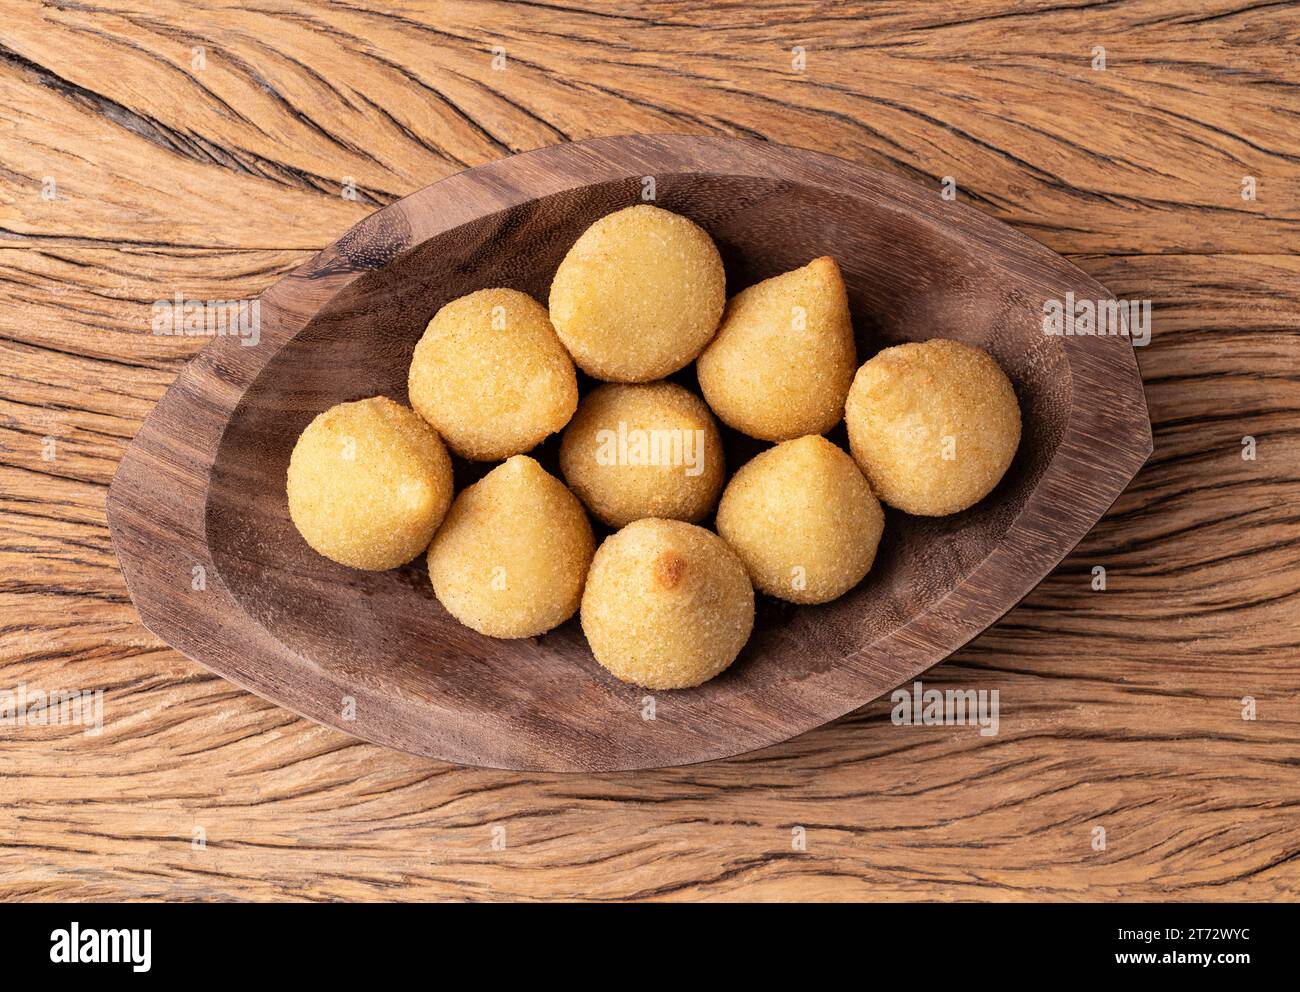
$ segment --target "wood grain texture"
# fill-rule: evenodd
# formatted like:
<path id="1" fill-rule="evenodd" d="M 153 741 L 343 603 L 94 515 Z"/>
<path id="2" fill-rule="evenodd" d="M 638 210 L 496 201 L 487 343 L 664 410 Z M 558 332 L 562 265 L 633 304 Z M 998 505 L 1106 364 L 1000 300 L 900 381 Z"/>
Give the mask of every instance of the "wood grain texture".
<path id="1" fill-rule="evenodd" d="M 1076 5 L 729 5 L 709 11 L 659 3 L 610 17 L 608 8 L 448 4 L 436 16 L 403 6 L 261 4 L 256 14 L 213 5 L 13 5 L 0 34 L 0 684 L 106 689 L 104 734 L 90 738 L 77 727 L 0 727 L 0 894 L 7 898 L 1294 899 L 1300 896 L 1297 742 L 1300 738 L 1300 478 L 1300 336 L 1296 198 L 1295 7 L 1239 2 Z M 1064 252 L 1120 297 L 1154 301 L 1154 342 L 1138 354 L 1156 434 L 1153 459 L 1105 520 L 1019 608 L 927 678 L 927 686 L 1000 689 L 1001 731 L 893 726 L 884 700 L 828 727 L 748 757 L 653 773 L 569 777 L 468 770 L 393 754 L 303 721 L 205 673 L 142 630 L 108 546 L 103 495 L 126 442 L 200 341 L 149 335 L 150 303 L 177 291 L 214 300 L 253 296 L 374 207 L 462 167 L 567 138 L 648 130 L 752 134 L 818 148 L 933 184 L 952 174 L 966 200 Z M 193 45 L 206 44 L 212 77 L 188 72 Z M 333 190 L 350 173 L 371 199 L 344 200 Z M 791 75 L 792 45 L 807 47 L 808 73 Z M 1259 199 L 1241 200 L 1241 176 L 1258 176 Z M 510 67 L 491 72 L 491 45 L 505 45 Z M 53 176 L 63 200 L 40 200 L 42 177 Z M 1087 67 L 1095 44 L 1109 51 L 1103 74 Z M 1107 567 L 1107 591 L 1089 587 L 1096 564 Z M 1258 720 L 1242 720 L 1242 696 L 1255 697 Z M 1244 436 L 1257 439 L 1256 460 L 1241 459 Z M 806 851 L 792 848 L 793 827 L 806 828 Z"/>

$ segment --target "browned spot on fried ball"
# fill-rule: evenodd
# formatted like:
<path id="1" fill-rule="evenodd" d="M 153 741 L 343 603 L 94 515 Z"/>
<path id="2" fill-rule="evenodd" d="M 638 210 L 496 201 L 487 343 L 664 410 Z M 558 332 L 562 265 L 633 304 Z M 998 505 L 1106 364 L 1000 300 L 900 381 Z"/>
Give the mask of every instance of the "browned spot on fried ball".
<path id="1" fill-rule="evenodd" d="M 654 568 L 654 578 L 660 587 L 666 589 L 672 589 L 680 583 L 686 571 L 686 561 L 674 551 L 668 550 L 663 552 L 656 558 Z"/>
<path id="2" fill-rule="evenodd" d="M 742 562 L 721 538 L 706 529 L 680 521 L 648 519 L 631 523 L 601 543 L 593 559 L 581 605 L 582 626 L 596 660 L 619 679 L 656 690 L 698 686 L 726 669 L 744 646 L 753 628 L 754 592 Z"/>

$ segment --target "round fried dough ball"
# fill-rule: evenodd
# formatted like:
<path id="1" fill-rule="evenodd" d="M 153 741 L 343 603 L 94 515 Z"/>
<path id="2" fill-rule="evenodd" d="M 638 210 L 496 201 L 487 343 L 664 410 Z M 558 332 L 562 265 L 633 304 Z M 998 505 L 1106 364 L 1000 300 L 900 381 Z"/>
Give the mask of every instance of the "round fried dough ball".
<path id="1" fill-rule="evenodd" d="M 560 264 L 550 289 L 549 308 L 557 333 L 579 367 L 596 378 L 616 382 L 645 382 L 660 379 L 692 362 L 715 333 L 725 300 L 725 277 L 721 257 L 708 234 L 687 218 L 647 204 L 615 211 L 597 221 L 581 235 Z"/>
<path id="2" fill-rule="evenodd" d="M 714 509 L 724 480 L 724 459 L 718 427 L 704 402 L 684 388 L 668 381 L 646 384 L 605 384 L 586 396 L 563 435 L 559 459 L 565 479 L 594 515 L 605 523 L 618 528 L 647 516 L 696 522 Z"/>
<path id="3" fill-rule="evenodd" d="M 427 547 L 451 502 L 453 487 L 451 460 L 437 434 L 409 408 L 381 396 L 334 406 L 317 416 L 301 434 L 290 457 L 286 485 L 290 516 L 299 533 L 315 551 L 339 563 L 359 569 L 382 570 L 397 567 L 415 558 Z"/>
<path id="4" fill-rule="evenodd" d="M 458 495 L 429 549 L 428 564 L 433 588 L 439 601 L 457 620 L 480 633 L 499 638 L 520 638 L 540 635 L 564 622 L 576 612 L 595 546 L 591 526 L 580 503 L 566 487 L 528 456 L 514 456 Z"/>
<path id="5" fill-rule="evenodd" d="M 414 409 L 437 430 L 456 454 L 473 460 L 491 461 L 530 450 L 547 436 L 563 428 L 577 407 L 576 369 L 554 331 L 544 307 L 524 293 L 498 287 L 475 292 L 448 303 L 437 312 L 415 348 L 408 376 L 408 391 Z"/>
<path id="6" fill-rule="evenodd" d="M 851 456 L 821 436 L 812 435 L 781 443 L 757 455 L 734 475 L 724 492 L 717 514 L 717 531 L 745 563 L 755 587 L 770 595 L 799 604 L 825 603 L 838 597 L 860 582 L 872 566 L 883 528 L 884 512 Z"/>
<path id="7" fill-rule="evenodd" d="M 939 516 L 965 510 L 987 495 L 1001 479 L 1017 451 L 1021 430 L 1020 412 L 1012 385 L 997 363 L 985 351 L 956 341 L 936 339 L 886 348 L 858 369 L 846 403 L 846 419 L 852 453 L 876 494 L 883 502 L 917 516 Z"/>
<path id="8" fill-rule="evenodd" d="M 857 364 L 846 290 L 837 263 L 830 257 L 819 257 L 803 267 L 765 280 L 740 292 L 728 303 L 718 333 L 696 362 L 703 395 L 716 414 L 730 426 L 759 439 L 779 441 L 827 431 L 843 418 L 844 402 Z"/>
<path id="9" fill-rule="evenodd" d="M 742 562 L 720 537 L 703 528 L 680 521 L 645 519 L 630 524 L 602 542 L 592 562 L 581 610 L 582 625 L 596 660 L 620 680 L 655 690 L 698 686 L 728 668 L 748 639 L 754 619 L 753 590 Z"/>

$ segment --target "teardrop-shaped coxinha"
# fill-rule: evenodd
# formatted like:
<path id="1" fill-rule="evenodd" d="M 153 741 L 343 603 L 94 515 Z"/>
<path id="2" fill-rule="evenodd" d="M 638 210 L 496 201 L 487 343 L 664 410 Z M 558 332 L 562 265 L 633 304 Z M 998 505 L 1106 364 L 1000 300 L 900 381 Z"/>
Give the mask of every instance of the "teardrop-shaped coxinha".
<path id="1" fill-rule="evenodd" d="M 539 636 L 578 613 L 596 660 L 621 680 L 656 689 L 694 687 L 724 671 L 740 653 L 754 624 L 754 589 L 796 603 L 826 603 L 856 586 L 871 569 L 885 525 L 881 502 L 914 515 L 960 512 L 990 493 L 1009 467 L 1020 440 L 1020 413 L 1012 384 L 991 356 L 969 344 L 939 339 L 887 348 L 858 368 L 847 291 L 836 261 L 826 256 L 742 290 L 726 306 L 722 259 L 708 234 L 687 218 L 644 204 L 603 217 L 580 236 L 556 271 L 547 308 L 515 289 L 485 288 L 439 308 L 415 349 L 407 380 L 413 410 L 382 396 L 339 404 L 316 417 L 300 435 L 286 471 L 289 516 L 310 547 L 353 569 L 390 569 L 425 552 L 438 601 L 462 623 L 490 637 Z M 722 441 L 714 415 L 730 427 L 774 444 L 743 465 L 726 486 Z M 503 462 L 454 498 L 449 449 L 465 459 Z M 571 489 L 524 453 L 561 429 L 560 466 Z M 695 361 L 703 399 L 663 378 Z M 579 403 L 575 366 L 606 382 Z M 844 418 L 853 456 L 822 436 Z M 598 548 L 586 510 L 616 530 Z M 717 507 L 717 534 L 696 525 Z"/>
<path id="2" fill-rule="evenodd" d="M 533 637 L 553 629 L 576 613 L 595 546 L 591 525 L 581 505 L 567 487 L 528 456 L 515 455 L 459 494 L 429 547 L 428 568 L 434 591 L 441 604 L 460 622 L 485 635 L 504 638 Z"/>
<path id="3" fill-rule="evenodd" d="M 845 401 L 856 365 L 854 340 L 846 291 L 837 263 L 824 256 L 799 269 L 770 278 L 738 293 L 728 304 L 718 333 L 697 360 L 700 387 L 710 407 L 727 425 L 761 440 L 780 441 L 827 432 L 843 418 Z"/>

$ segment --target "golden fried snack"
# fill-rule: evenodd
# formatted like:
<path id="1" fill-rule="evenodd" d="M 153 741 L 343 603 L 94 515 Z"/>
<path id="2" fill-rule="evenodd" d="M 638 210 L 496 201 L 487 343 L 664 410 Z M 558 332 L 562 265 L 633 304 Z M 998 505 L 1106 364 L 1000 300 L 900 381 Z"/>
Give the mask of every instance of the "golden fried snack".
<path id="1" fill-rule="evenodd" d="M 451 461 L 438 435 L 410 409 L 382 396 L 336 405 L 317 416 L 301 434 L 290 457 L 286 485 L 290 517 L 303 538 L 317 552 L 341 564 L 360 569 L 383 570 L 402 565 L 419 555 L 428 545 L 451 502 L 453 485 Z"/>
<path id="2" fill-rule="evenodd" d="M 737 471 L 725 489 L 717 514 L 717 531 L 744 562 L 755 587 L 770 595 L 799 604 L 823 603 L 835 599 L 860 582 L 873 563 L 884 525 L 884 513 L 854 460 L 839 447 L 820 436 L 810 435 L 779 444 L 761 453 Z"/>
<path id="3" fill-rule="evenodd" d="M 887 504 L 916 515 L 937 516 L 963 511 L 987 495 L 1004 475 L 1017 449 L 1021 431 L 1020 413 L 1013 386 L 996 362 L 985 351 L 956 341 L 936 339 L 886 348 L 859 369 L 846 402 L 846 419 L 852 453 L 878 497 Z"/>
<path id="4" fill-rule="evenodd" d="M 528 295 L 507 288 L 480 290 L 447 303 L 433 317 L 415 349 L 408 376 L 408 389 L 413 408 L 439 432 L 451 449 L 464 458 L 489 461 L 528 451 L 567 423 L 576 408 L 578 397 L 575 367 L 555 333 L 545 309 Z"/>
<path id="5" fill-rule="evenodd" d="M 843 417 L 844 402 L 855 370 L 856 358 L 846 290 L 837 263 L 830 257 L 819 257 L 803 267 L 765 280 L 738 293 L 728 304 L 717 334 L 696 362 L 699 381 L 706 401 L 723 422 L 753 437 L 777 441 L 826 432 Z"/>
<path id="6" fill-rule="evenodd" d="M 616 382 L 646 382 L 662 378 L 692 362 L 715 333 L 725 300 L 725 278 L 721 258 L 709 235 L 687 218 L 647 204 L 615 211 L 597 221 L 581 235 L 560 264 L 552 283 L 549 300 L 551 319 L 560 338 L 579 367 L 596 378 Z"/>
<path id="7" fill-rule="evenodd" d="M 630 524 L 602 542 L 592 562 L 581 606 L 582 626 L 596 660 L 619 679 L 656 690 L 697 686 L 728 668 L 748 639 L 754 620 L 753 590 L 743 564 L 725 542 L 706 529 L 680 521 L 645 519 Z"/>
<path id="8" fill-rule="evenodd" d="M 515 455 L 458 495 L 429 549 L 428 565 L 435 596 L 458 621 L 481 633 L 498 638 L 520 638 L 540 635 L 568 619 L 577 611 L 594 548 L 592 528 L 580 503 L 567 488 L 530 457 Z"/>
<path id="9" fill-rule="evenodd" d="M 605 384 L 586 396 L 564 433 L 560 450 L 560 463 L 566 481 L 596 517 L 616 528 L 646 517 L 698 521 L 715 507 L 724 479 L 724 459 L 718 427 L 704 402 L 685 388 L 667 381 L 645 384 Z"/>

